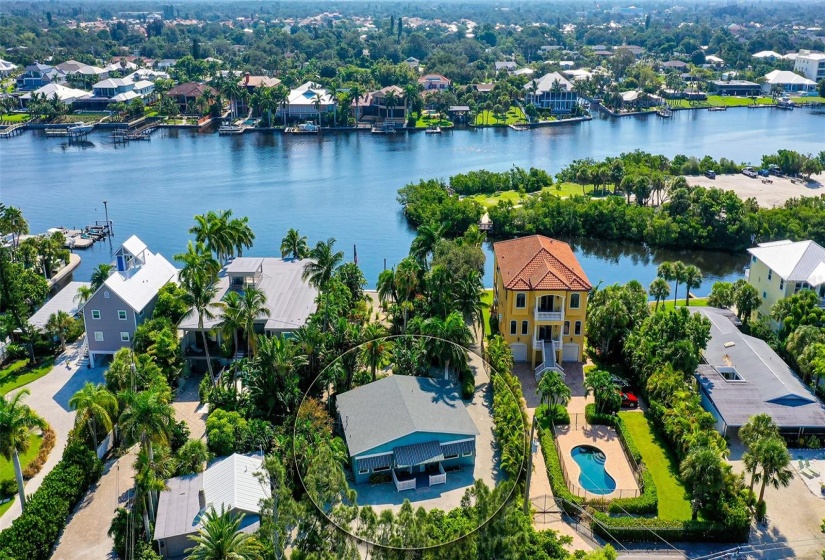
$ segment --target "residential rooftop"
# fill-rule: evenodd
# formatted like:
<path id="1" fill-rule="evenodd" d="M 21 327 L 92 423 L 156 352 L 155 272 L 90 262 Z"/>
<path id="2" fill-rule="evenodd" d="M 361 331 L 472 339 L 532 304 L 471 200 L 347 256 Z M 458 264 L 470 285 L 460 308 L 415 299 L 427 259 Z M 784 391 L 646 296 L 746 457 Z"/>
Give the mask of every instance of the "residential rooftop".
<path id="1" fill-rule="evenodd" d="M 511 290 L 558 290 L 589 291 L 592 286 L 569 245 L 561 241 L 538 235 L 533 235 L 495 243 L 494 248 L 495 259 L 505 288 Z"/>

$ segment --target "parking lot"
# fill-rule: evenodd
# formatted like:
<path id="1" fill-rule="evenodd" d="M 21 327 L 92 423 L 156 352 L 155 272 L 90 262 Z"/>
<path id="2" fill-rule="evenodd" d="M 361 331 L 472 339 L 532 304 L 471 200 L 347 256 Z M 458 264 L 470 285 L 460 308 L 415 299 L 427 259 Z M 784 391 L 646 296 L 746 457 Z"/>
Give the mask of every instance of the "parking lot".
<path id="1" fill-rule="evenodd" d="M 690 176 L 686 177 L 689 184 L 708 188 L 714 187 L 735 192 L 741 199 L 755 198 L 761 207 L 769 207 L 782 206 L 787 200 L 804 196 L 819 196 L 825 193 L 825 174 L 815 175 L 809 184 L 801 180 L 792 180 L 785 177 L 770 176 L 771 183 L 763 183 L 762 177 L 751 178 L 743 174 L 738 174 L 718 174 L 715 179 L 710 179 L 704 176 Z"/>

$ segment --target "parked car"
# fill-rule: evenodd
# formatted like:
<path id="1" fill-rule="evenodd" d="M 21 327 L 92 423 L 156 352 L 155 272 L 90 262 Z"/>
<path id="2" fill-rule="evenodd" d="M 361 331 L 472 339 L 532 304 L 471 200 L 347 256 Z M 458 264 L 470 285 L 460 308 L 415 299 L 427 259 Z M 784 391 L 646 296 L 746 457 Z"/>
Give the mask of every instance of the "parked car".
<path id="1" fill-rule="evenodd" d="M 707 178 L 711 179 L 715 179 L 716 178 L 716 174 L 715 171 L 711 170 L 707 170 L 704 174 Z"/>
<path id="2" fill-rule="evenodd" d="M 774 164 L 769 164 L 768 169 L 769 173 L 774 175 L 777 176 L 782 176 L 783 174 L 782 170 L 781 169 L 778 165 Z"/>
<path id="3" fill-rule="evenodd" d="M 637 409 L 639 405 L 638 398 L 634 393 L 627 391 L 622 391 L 621 395 L 622 399 L 621 408 Z"/>
<path id="4" fill-rule="evenodd" d="M 742 172 L 744 174 L 749 177 L 753 178 L 757 177 L 757 172 L 751 167 L 745 167 Z"/>
<path id="5" fill-rule="evenodd" d="M 758 175 L 762 177 L 768 177 L 770 174 L 768 169 L 759 169 L 757 172 Z"/>
<path id="6" fill-rule="evenodd" d="M 626 389 L 630 387 L 630 386 L 629 382 L 625 379 L 617 375 L 612 375 L 612 379 L 613 383 L 622 389 Z"/>

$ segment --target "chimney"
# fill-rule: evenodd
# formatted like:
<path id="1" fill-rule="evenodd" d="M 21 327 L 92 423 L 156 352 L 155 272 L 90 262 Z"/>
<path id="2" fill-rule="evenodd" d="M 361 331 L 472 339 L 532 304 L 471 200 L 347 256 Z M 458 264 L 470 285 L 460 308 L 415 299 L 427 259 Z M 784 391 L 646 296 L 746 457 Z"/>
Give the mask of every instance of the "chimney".
<path id="1" fill-rule="evenodd" d="M 249 81 L 250 77 L 250 73 L 248 72 L 245 73 L 244 84 L 246 86 L 248 86 Z"/>

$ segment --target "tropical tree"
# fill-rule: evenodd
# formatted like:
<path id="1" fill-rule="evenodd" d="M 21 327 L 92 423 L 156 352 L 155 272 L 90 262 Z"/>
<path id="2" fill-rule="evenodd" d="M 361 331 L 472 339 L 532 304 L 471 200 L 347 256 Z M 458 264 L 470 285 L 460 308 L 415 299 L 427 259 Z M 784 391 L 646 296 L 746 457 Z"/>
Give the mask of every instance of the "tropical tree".
<path id="1" fill-rule="evenodd" d="M 781 437 L 772 437 L 762 440 L 756 444 L 756 450 L 755 454 L 762 469 L 760 474 L 761 486 L 758 502 L 763 502 L 765 488 L 769 484 L 776 489 L 789 486 L 790 482 L 793 477 L 793 472 L 790 466 L 791 459 L 784 441 Z"/>
<path id="2" fill-rule="evenodd" d="M 213 283 L 216 279 L 221 266 L 203 242 L 194 242 L 190 240 L 187 245 L 187 251 L 184 253 L 175 254 L 174 259 L 183 265 L 178 278 L 183 286 L 194 282 L 209 283 Z"/>
<path id="3" fill-rule="evenodd" d="M 466 348 L 472 343 L 472 335 L 460 312 L 452 312 L 444 319 L 433 317 L 426 320 L 421 326 L 421 333 L 432 337 L 428 345 L 430 356 L 436 359 L 443 366 L 445 379 L 449 378 L 450 365 L 454 365 L 454 370 L 461 371 L 466 365 L 468 356 Z"/>
<path id="4" fill-rule="evenodd" d="M 272 419 L 277 415 L 290 414 L 301 397 L 298 370 L 308 363 L 307 357 L 301 353 L 301 348 L 289 339 L 279 336 L 265 337 L 261 342 L 259 350 L 246 374 L 245 381 L 252 403 L 265 418 Z"/>
<path id="5" fill-rule="evenodd" d="M 369 367 L 373 381 L 376 380 L 376 376 L 377 368 L 385 362 L 390 354 L 392 349 L 392 341 L 386 338 L 387 335 L 384 327 L 378 323 L 367 323 L 362 330 L 362 340 L 364 340 L 360 352 L 360 358 L 363 363 Z"/>
<path id="6" fill-rule="evenodd" d="M 617 411 L 621 404 L 621 395 L 612 378 L 612 376 L 608 371 L 602 370 L 594 370 L 587 373 L 584 382 L 585 396 L 594 395 L 596 409 L 598 413 L 607 413 Z"/>
<path id="7" fill-rule="evenodd" d="M 334 252 L 335 238 L 330 237 L 326 242 L 320 240 L 310 252 L 311 262 L 305 263 L 302 278 L 320 290 L 324 289 L 335 271 L 343 260 L 344 256 L 342 251 Z"/>
<path id="8" fill-rule="evenodd" d="M 260 317 L 270 317 L 270 312 L 265 293 L 257 288 L 250 287 L 245 289 L 240 299 L 240 317 L 247 340 L 250 356 L 254 356 L 256 348 L 257 335 L 255 331 L 255 322 Z"/>
<path id="9" fill-rule="evenodd" d="M 84 386 L 70 398 L 69 403 L 70 408 L 76 411 L 75 426 L 87 426 L 93 442 L 94 450 L 99 446 L 97 437 L 98 425 L 108 432 L 112 430 L 114 421 L 118 414 L 118 405 L 117 398 L 102 384 L 94 384 L 87 381 Z"/>
<path id="10" fill-rule="evenodd" d="M 655 298 L 655 310 L 658 311 L 659 304 L 665 300 L 670 295 L 670 286 L 667 280 L 661 277 L 657 277 L 649 286 L 649 294 Z"/>
<path id="11" fill-rule="evenodd" d="M 739 279 L 734 284 L 734 292 L 733 297 L 734 303 L 737 309 L 737 315 L 744 325 L 748 325 L 753 312 L 758 309 L 762 302 L 760 294 L 756 288 L 743 279 Z"/>
<path id="12" fill-rule="evenodd" d="M 410 251 L 410 255 L 417 259 L 426 269 L 428 256 L 434 251 L 436 245 L 445 235 L 449 228 L 449 223 L 443 223 L 439 225 L 424 224 L 419 227 L 418 232 L 411 245 Z"/>
<path id="13" fill-rule="evenodd" d="M 73 299 L 81 307 L 93 296 L 95 292 L 94 288 L 90 285 L 82 285 L 78 287 L 77 292 Z"/>
<path id="14" fill-rule="evenodd" d="M 139 442 L 146 452 L 150 462 L 155 462 L 153 444 L 167 444 L 171 435 L 172 425 L 174 421 L 174 410 L 158 392 L 151 390 L 137 392 L 127 391 L 122 396 L 124 407 L 119 420 L 120 431 L 128 442 Z"/>
<path id="15" fill-rule="evenodd" d="M 571 397 L 571 391 L 557 371 L 550 370 L 544 372 L 538 383 L 536 391 L 540 398 L 542 404 L 553 405 L 566 405 L 569 401 Z"/>
<path id="16" fill-rule="evenodd" d="M 24 404 L 23 400 L 31 393 L 28 389 L 22 389 L 14 396 L 10 398 L 4 397 L 0 398 L 0 454 L 8 461 L 12 461 L 18 488 L 19 497 L 22 510 L 26 507 L 23 476 L 19 455 L 27 452 L 30 446 L 31 438 L 31 431 L 36 428 L 45 429 L 47 425 L 45 421 L 38 417 L 28 405 Z"/>
<path id="17" fill-rule="evenodd" d="M 684 280 L 685 272 L 685 264 L 681 261 L 665 261 L 658 266 L 658 276 L 663 278 L 668 281 L 672 281 L 675 282 L 673 296 L 674 294 L 674 306 L 676 305 L 679 283 Z"/>
<path id="18" fill-rule="evenodd" d="M 56 336 L 60 341 L 62 350 L 65 351 L 66 347 L 66 340 L 69 333 L 75 323 L 75 319 L 63 310 L 60 310 L 50 315 L 45 325 L 46 331 L 53 336 Z"/>
<path id="19" fill-rule="evenodd" d="M 91 277 L 91 287 L 93 292 L 98 290 L 106 281 L 114 267 L 113 265 L 105 263 L 100 263 L 93 271 Z"/>
<path id="20" fill-rule="evenodd" d="M 195 273 L 185 275 L 181 272 L 182 287 L 185 292 L 181 298 L 190 309 L 194 310 L 198 317 L 198 329 L 202 335 L 205 357 L 210 378 L 214 380 L 213 370 L 209 353 L 207 333 L 209 329 L 205 329 L 205 320 L 214 320 L 216 311 L 220 309 L 219 304 L 213 300 L 217 297 L 217 288 L 212 279 L 202 274 Z"/>
<path id="21" fill-rule="evenodd" d="M 255 537 L 241 531 L 241 524 L 245 515 L 236 515 L 225 509 L 225 505 L 221 503 L 221 509 L 218 513 L 213 506 L 203 516 L 202 523 L 197 535 L 189 537 L 197 544 L 186 551 L 190 560 L 261 560 L 263 549 Z"/>
<path id="22" fill-rule="evenodd" d="M 6 206 L 0 203 L 0 234 L 4 235 L 8 234 L 12 234 L 12 246 L 17 247 L 19 243 L 20 236 L 29 233 L 29 225 L 23 216 L 22 212 L 19 208 L 11 206 Z"/>
<path id="23" fill-rule="evenodd" d="M 468 322 L 472 324 L 477 336 L 481 342 L 481 347 L 483 352 L 484 336 L 484 320 L 486 312 L 489 306 L 484 300 L 486 293 L 483 287 L 482 278 L 481 274 L 476 271 L 470 271 L 467 276 L 458 280 L 454 285 L 454 300 L 455 308 L 460 311 Z"/>
<path id="24" fill-rule="evenodd" d="M 701 507 L 708 505 L 719 496 L 724 487 L 725 474 L 719 452 L 714 447 L 697 447 L 692 450 L 682 462 L 680 468 L 680 476 L 690 490 L 692 498 L 692 520 L 696 521 Z"/>
<path id="25" fill-rule="evenodd" d="M 379 275 L 377 285 L 378 298 L 382 305 L 385 305 L 389 302 L 394 302 L 398 300 L 395 283 L 395 272 L 391 269 L 385 269 Z"/>
<path id="26" fill-rule="evenodd" d="M 301 236 L 297 230 L 290 228 L 285 236 L 282 240 L 280 248 L 283 258 L 286 258 L 290 256 L 294 259 L 301 260 L 309 256 L 309 250 L 307 244 L 307 236 Z"/>
<path id="27" fill-rule="evenodd" d="M 175 476 L 183 476 L 203 472 L 206 464 L 212 458 L 212 454 L 208 450 L 206 443 L 203 440 L 189 439 L 177 450 L 175 458 L 176 468 Z"/>
<path id="28" fill-rule="evenodd" d="M 221 320 L 217 326 L 223 335 L 233 339 L 233 355 L 238 353 L 239 346 L 238 331 L 244 329 L 244 310 L 240 294 L 236 291 L 232 290 L 227 293 L 221 302 L 218 303 L 221 310 Z"/>
<path id="29" fill-rule="evenodd" d="M 697 288 L 701 285 L 703 278 L 702 274 L 699 268 L 694 265 L 689 265 L 684 268 L 683 275 L 683 279 L 686 288 L 685 301 L 685 305 L 689 307 L 690 291 L 693 288 Z"/>
<path id="30" fill-rule="evenodd" d="M 759 458 L 756 449 L 758 443 L 765 439 L 779 437 L 778 427 L 770 416 L 765 413 L 760 413 L 751 417 L 740 429 L 738 434 L 741 441 L 748 449 L 748 454 L 756 460 L 750 466 L 751 479 L 750 488 L 753 490 L 756 474 L 756 470 L 759 464 Z"/>

